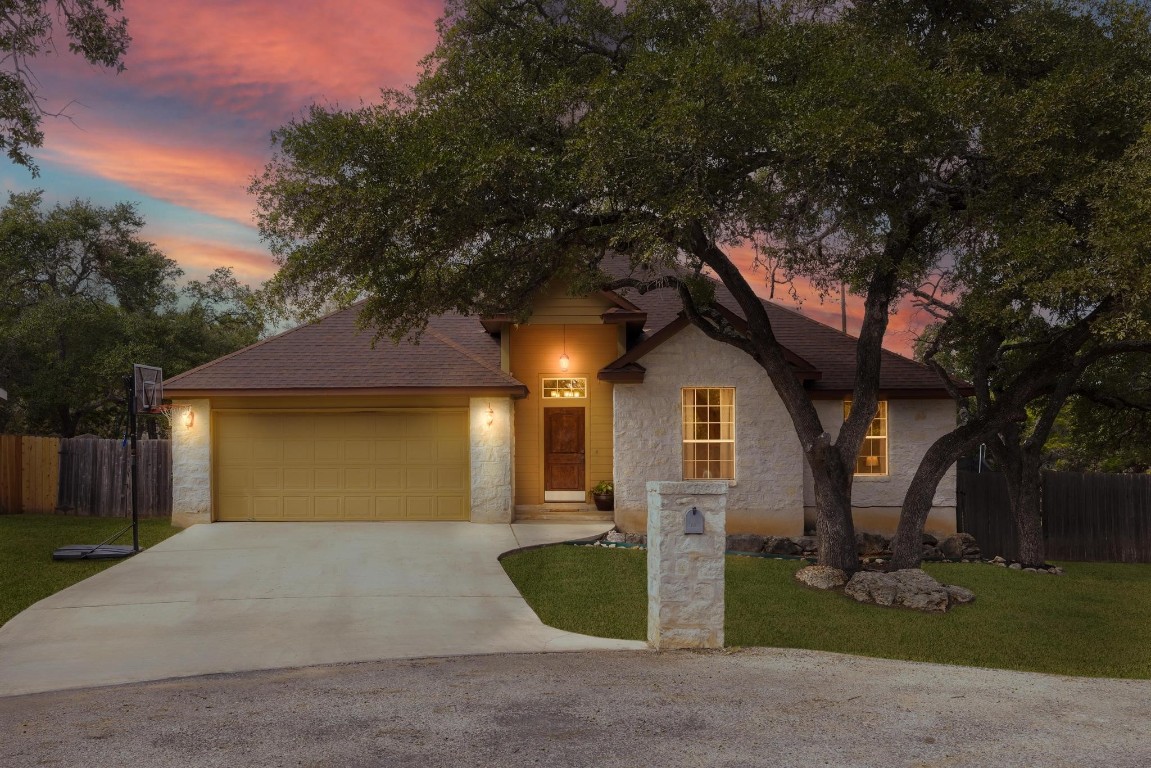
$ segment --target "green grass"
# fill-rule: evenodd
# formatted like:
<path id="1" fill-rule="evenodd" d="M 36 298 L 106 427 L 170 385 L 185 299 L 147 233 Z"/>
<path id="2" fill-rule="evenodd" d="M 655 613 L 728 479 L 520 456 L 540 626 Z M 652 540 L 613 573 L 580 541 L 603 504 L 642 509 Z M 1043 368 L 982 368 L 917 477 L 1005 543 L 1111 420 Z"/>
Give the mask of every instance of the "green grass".
<path id="1" fill-rule="evenodd" d="M 32 604 L 121 561 L 117 560 L 91 561 L 52 561 L 52 553 L 57 547 L 72 544 L 99 544 L 128 523 L 122 518 L 97 518 L 37 515 L 0 515 L 0 626 Z M 153 546 L 179 531 L 166 518 L 140 520 L 140 543 L 142 548 Z M 127 532 L 116 544 L 131 544 L 131 533 Z"/>
<path id="2" fill-rule="evenodd" d="M 1083 676 L 1151 678 L 1151 565 L 1064 563 L 1065 576 L 1026 573 L 980 564 L 928 564 L 925 569 L 942 582 L 968 587 L 976 593 L 977 601 L 940 616 L 859 604 L 839 594 L 801 587 L 791 578 L 802 562 L 743 557 L 727 557 L 726 640 L 729 646 L 791 647 L 899 659 Z M 560 629 L 600 636 L 643 640 L 646 636 L 646 557 L 641 551 L 556 546 L 513 555 L 502 560 L 507 573 L 543 621 Z"/>

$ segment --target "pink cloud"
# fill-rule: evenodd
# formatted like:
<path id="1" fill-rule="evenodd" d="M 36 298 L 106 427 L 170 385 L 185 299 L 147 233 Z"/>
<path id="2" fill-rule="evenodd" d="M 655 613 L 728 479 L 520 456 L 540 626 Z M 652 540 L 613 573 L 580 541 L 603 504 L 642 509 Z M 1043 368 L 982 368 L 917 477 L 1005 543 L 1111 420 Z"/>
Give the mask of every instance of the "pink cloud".
<path id="1" fill-rule="evenodd" d="M 245 191 L 250 178 L 263 166 L 264 157 L 235 148 L 197 143 L 194 136 L 169 134 L 140 127 L 128 135 L 116 125 L 102 121 L 91 130 L 81 131 L 68 130 L 67 124 L 50 126 L 51 134 L 40 157 L 45 160 L 76 171 L 91 174 L 123 184 L 151 197 L 251 226 L 254 201 Z"/>
<path id="2" fill-rule="evenodd" d="M 255 287 L 269 278 L 277 270 L 272 258 L 266 251 L 243 248 L 224 242 L 192 238 L 166 233 L 151 233 L 150 237 L 165 255 L 175 260 L 185 271 L 189 279 L 200 279 L 218 267 L 231 267 L 239 280 Z"/>
<path id="3" fill-rule="evenodd" d="M 125 10 L 135 39 L 128 57 L 128 80 L 153 93 L 173 93 L 215 110 L 255 116 L 278 121 L 314 101 L 352 102 L 374 99 L 382 86 L 398 87 L 415 81 L 418 62 L 432 49 L 436 40 L 435 20 L 442 14 L 442 2 L 364 2 L 360 0 L 327 0 L 323 3 L 262 0 L 168 0 L 162 3 L 130 0 Z M 268 96 L 275 94 L 279 113 L 269 116 Z"/>

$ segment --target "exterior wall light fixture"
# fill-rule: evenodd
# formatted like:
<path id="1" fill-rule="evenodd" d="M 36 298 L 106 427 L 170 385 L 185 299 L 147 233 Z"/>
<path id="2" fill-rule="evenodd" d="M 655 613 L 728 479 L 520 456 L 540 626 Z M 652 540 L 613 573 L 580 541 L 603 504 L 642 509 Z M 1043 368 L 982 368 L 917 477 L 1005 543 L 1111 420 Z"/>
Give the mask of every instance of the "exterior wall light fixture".
<path id="1" fill-rule="evenodd" d="M 559 360 L 559 367 L 561 372 L 567 372 L 571 361 L 566 353 L 566 324 L 563 327 L 563 352 Z"/>
<path id="2" fill-rule="evenodd" d="M 190 429 L 194 426 L 194 410 L 189 406 L 185 411 L 183 418 L 183 424 L 185 428 Z"/>
<path id="3" fill-rule="evenodd" d="M 491 427 L 494 423 L 495 416 L 494 411 L 489 402 L 486 414 L 486 426 Z"/>

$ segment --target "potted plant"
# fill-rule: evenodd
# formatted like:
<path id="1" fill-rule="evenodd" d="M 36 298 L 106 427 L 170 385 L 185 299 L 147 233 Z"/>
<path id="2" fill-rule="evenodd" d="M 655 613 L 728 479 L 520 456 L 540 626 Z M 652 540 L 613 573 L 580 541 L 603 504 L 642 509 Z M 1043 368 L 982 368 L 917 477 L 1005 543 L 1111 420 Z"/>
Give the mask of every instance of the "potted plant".
<path id="1" fill-rule="evenodd" d="M 602 511 L 610 511 L 614 510 L 614 487 L 612 481 L 608 480 L 602 480 L 595 485 L 592 489 L 592 495 L 597 510 Z"/>

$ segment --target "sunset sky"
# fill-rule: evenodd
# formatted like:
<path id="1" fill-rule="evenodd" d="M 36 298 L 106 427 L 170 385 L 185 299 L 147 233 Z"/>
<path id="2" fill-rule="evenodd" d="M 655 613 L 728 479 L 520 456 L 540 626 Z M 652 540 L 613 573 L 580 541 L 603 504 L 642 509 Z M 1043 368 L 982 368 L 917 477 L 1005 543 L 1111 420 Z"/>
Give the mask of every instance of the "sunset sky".
<path id="1" fill-rule="evenodd" d="M 282 0 L 124 0 L 132 39 L 124 72 L 117 75 L 65 53 L 34 60 L 35 70 L 48 110 L 65 110 L 72 120 L 45 119 L 45 146 L 34 153 L 42 174 L 34 179 L 26 169 L 3 162 L 0 173 L 6 192 L 42 188 L 49 203 L 84 197 L 104 206 L 120 201 L 135 201 L 147 222 L 145 234 L 192 277 L 200 277 L 218 266 L 232 266 L 239 278 L 256 286 L 276 270 L 255 229 L 252 198 L 245 192 L 250 180 L 271 157 L 270 133 L 314 103 L 349 106 L 376 99 L 382 87 L 401 87 L 414 82 L 419 60 L 433 48 L 443 0 L 325 0 L 321 2 Z M 907 328 L 923 322 L 906 308 L 893 318 L 887 346 L 905 353 L 913 338 Z M 804 313 L 839 327 L 839 301 L 822 307 L 814 296 L 803 303 Z M 859 300 L 850 300 L 849 313 L 857 316 Z"/>

